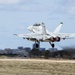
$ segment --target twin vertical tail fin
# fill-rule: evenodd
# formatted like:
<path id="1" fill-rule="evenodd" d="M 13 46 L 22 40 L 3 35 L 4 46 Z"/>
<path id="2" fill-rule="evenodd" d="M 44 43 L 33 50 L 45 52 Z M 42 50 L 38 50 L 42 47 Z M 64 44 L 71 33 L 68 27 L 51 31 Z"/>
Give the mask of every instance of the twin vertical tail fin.
<path id="1" fill-rule="evenodd" d="M 43 40 L 47 39 L 46 36 L 47 35 L 46 28 L 43 22 L 42 25 L 42 30 Z M 59 33 L 60 30 L 63 24 L 64 23 L 60 22 L 59 26 L 55 29 L 53 33 Z"/>
<path id="2" fill-rule="evenodd" d="M 45 35 L 47 34 L 45 25 L 46 24 L 42 23 L 42 34 Z"/>
<path id="3" fill-rule="evenodd" d="M 59 26 L 55 29 L 53 33 L 59 33 L 60 30 L 63 24 L 63 22 L 60 22 Z"/>
<path id="4" fill-rule="evenodd" d="M 42 30 L 43 40 L 46 40 L 46 34 L 47 36 L 46 28 L 43 22 L 42 25 Z"/>

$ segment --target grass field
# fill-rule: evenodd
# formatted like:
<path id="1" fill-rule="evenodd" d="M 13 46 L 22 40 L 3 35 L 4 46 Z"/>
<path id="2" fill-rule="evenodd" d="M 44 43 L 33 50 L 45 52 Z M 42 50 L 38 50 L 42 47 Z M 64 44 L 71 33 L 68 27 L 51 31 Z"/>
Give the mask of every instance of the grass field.
<path id="1" fill-rule="evenodd" d="M 10 60 L 6 60 L 2 59 L 4 60 L 0 60 L 0 75 L 75 75 L 75 63 L 63 62 L 54 62 L 42 61 L 40 60 L 39 62 L 37 58 L 37 61 L 33 60 L 35 61 L 26 61 L 22 60 L 24 61 L 17 60 L 13 61 L 15 60 L 8 61 Z"/>

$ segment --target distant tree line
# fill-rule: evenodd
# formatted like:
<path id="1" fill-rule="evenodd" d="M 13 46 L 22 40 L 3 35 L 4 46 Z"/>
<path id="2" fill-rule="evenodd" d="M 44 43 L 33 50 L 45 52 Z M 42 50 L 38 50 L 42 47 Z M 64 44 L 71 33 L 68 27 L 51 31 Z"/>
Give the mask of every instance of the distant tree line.
<path id="1" fill-rule="evenodd" d="M 61 50 L 53 52 L 48 51 L 50 50 L 46 50 L 42 51 L 44 50 L 40 51 L 39 49 L 35 49 L 35 48 L 31 50 L 29 54 L 31 58 L 47 58 L 45 59 L 52 58 L 58 58 L 71 59 L 75 59 L 75 50 Z"/>

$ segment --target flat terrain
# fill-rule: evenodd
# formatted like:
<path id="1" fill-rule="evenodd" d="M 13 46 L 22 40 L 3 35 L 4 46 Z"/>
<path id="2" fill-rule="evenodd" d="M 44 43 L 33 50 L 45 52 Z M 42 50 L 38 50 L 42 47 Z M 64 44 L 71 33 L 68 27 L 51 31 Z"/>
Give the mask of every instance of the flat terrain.
<path id="1" fill-rule="evenodd" d="M 48 59 L 50 60 L 38 59 L 0 59 L 0 75 L 75 75 L 75 60 L 52 60 Z"/>

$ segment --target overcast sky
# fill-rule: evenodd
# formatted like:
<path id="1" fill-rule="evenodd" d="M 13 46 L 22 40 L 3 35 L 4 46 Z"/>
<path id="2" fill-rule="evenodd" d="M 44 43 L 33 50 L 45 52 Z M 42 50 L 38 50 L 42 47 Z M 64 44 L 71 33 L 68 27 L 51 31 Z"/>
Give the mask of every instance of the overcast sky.
<path id="1" fill-rule="evenodd" d="M 49 31 L 53 31 L 58 25 L 61 21 L 62 22 L 64 23 L 62 28 L 60 32 L 73 33 L 75 33 L 75 0 L 0 0 L 0 49 L 9 48 L 17 48 L 19 46 L 28 47 L 32 47 L 33 42 L 27 41 L 28 40 L 23 40 L 22 38 L 14 36 L 13 34 L 16 33 L 20 34 L 27 33 L 25 34 L 29 33 L 29 30 L 28 32 L 27 27 L 34 24 L 35 23 L 39 23 L 44 22 L 46 26 L 46 27 Z M 62 41 L 58 43 L 55 43 L 56 47 L 59 48 L 63 46 L 75 46 L 75 39 L 71 39 L 73 40 L 68 40 Z M 49 48 L 51 47 L 50 44 L 45 42 L 46 43 L 41 43 L 41 47 Z"/>

